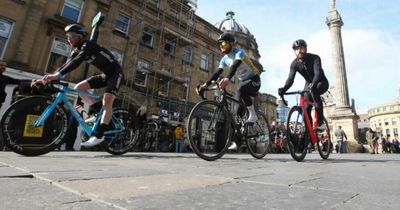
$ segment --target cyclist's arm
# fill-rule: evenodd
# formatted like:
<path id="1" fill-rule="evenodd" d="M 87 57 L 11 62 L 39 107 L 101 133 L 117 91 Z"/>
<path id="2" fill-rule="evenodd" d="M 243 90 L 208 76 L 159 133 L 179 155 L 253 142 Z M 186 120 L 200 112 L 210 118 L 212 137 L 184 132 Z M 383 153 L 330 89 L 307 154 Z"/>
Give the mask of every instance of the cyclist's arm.
<path id="1" fill-rule="evenodd" d="M 223 69 L 221 68 L 217 68 L 219 69 L 215 72 L 214 73 L 210 78 L 205 84 L 208 86 L 210 85 L 213 80 L 216 81 L 222 73 L 223 71 Z"/>
<path id="2" fill-rule="evenodd" d="M 283 88 L 284 92 L 285 92 L 293 85 L 296 73 L 295 66 L 295 62 L 292 62 L 291 67 L 290 65 L 290 70 L 288 78 L 285 83 L 284 87 Z"/>
<path id="3" fill-rule="evenodd" d="M 312 80 L 312 83 L 315 84 L 319 81 L 318 80 L 320 77 L 322 70 L 321 64 L 321 60 L 319 56 L 316 56 L 315 60 L 314 58 L 313 66 L 314 76 Z"/>
<path id="4" fill-rule="evenodd" d="M 88 55 L 90 55 L 91 51 L 90 45 L 86 45 L 90 42 L 85 42 L 87 43 L 84 43 L 80 52 L 70 59 L 62 66 L 58 69 L 57 73 L 59 73 L 61 77 L 75 69 L 83 62 Z"/>

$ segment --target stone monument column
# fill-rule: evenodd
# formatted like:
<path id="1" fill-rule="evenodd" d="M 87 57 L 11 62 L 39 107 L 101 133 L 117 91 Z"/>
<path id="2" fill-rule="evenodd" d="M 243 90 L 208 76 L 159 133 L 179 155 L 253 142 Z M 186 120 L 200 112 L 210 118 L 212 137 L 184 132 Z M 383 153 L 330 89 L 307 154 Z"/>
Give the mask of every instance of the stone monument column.
<path id="1" fill-rule="evenodd" d="M 358 116 L 352 106 L 350 106 L 349 100 L 348 85 L 346 72 L 345 61 L 342 39 L 341 32 L 341 28 L 344 24 L 342 19 L 339 13 L 336 8 L 336 0 L 330 0 L 330 8 L 326 22 L 329 28 L 331 37 L 332 51 L 333 67 L 335 74 L 335 85 L 334 90 L 335 106 L 334 110 L 330 116 L 327 116 L 331 119 L 333 128 L 332 135 L 339 125 L 341 125 L 343 130 L 345 131 L 350 142 L 349 147 L 347 148 L 349 152 L 353 152 L 355 150 L 350 146 L 357 143 L 356 141 L 358 137 Z M 334 135 L 332 139 L 334 143 L 336 140 Z"/>

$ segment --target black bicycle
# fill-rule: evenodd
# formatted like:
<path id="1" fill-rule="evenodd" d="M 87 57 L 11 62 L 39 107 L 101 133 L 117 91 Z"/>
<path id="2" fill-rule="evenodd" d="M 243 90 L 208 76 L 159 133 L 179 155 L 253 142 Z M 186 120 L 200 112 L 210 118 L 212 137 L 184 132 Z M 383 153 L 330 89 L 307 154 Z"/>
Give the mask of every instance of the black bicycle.
<path id="1" fill-rule="evenodd" d="M 235 141 L 239 148 L 245 148 L 255 158 L 260 159 L 264 157 L 268 152 L 270 141 L 270 127 L 266 117 L 262 112 L 257 111 L 258 120 L 254 123 L 244 123 L 248 115 L 244 102 L 234 99 L 232 95 L 225 90 L 219 88 L 218 83 L 214 83 L 215 85 L 204 91 L 214 91 L 215 95 L 215 100 L 205 100 L 204 93 L 199 94 L 203 100 L 196 104 L 191 111 L 188 117 L 186 130 L 192 150 L 201 158 L 208 161 L 217 160 L 225 154 L 231 140 Z M 236 114 L 235 107 L 238 107 L 246 113 L 241 116 Z"/>

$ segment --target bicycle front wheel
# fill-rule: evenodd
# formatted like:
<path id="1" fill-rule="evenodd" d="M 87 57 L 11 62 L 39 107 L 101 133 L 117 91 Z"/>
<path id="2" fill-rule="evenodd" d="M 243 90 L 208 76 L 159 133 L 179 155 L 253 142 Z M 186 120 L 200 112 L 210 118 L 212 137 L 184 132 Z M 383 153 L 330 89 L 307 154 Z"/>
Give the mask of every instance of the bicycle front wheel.
<path id="1" fill-rule="evenodd" d="M 253 125 L 249 125 L 248 128 L 246 139 L 247 146 L 250 154 L 255 158 L 260 159 L 264 157 L 268 152 L 270 147 L 270 138 L 271 140 L 270 131 L 270 127 L 266 117 L 263 113 L 259 112 L 257 112 L 257 120 Z"/>
<path id="2" fill-rule="evenodd" d="M 52 102 L 51 98 L 40 96 L 34 96 L 32 97 L 25 98 L 16 102 L 9 107 L 4 114 L 1 120 L 1 128 L 5 145 L 13 151 L 19 154 L 27 156 L 36 156 L 45 154 L 53 150 L 58 147 L 64 142 L 64 138 L 68 127 L 68 118 L 65 109 L 61 106 L 57 105 L 41 127 L 35 127 L 34 124 L 44 111 Z"/>
<path id="3" fill-rule="evenodd" d="M 126 129 L 118 133 L 117 133 L 115 137 L 106 137 L 105 146 L 105 150 L 111 154 L 116 155 L 121 155 L 132 150 L 132 149 L 136 144 L 139 138 L 135 138 L 135 132 L 139 132 L 134 128 L 133 118 L 127 109 L 121 108 L 114 108 L 113 111 L 113 117 L 111 122 L 113 129 L 118 129 L 118 126 L 122 126 Z"/>
<path id="4" fill-rule="evenodd" d="M 332 146 L 329 127 L 327 120 L 324 118 L 324 125 L 321 127 L 325 128 L 321 130 L 317 130 L 315 133 L 317 137 L 317 145 L 318 151 L 322 159 L 328 159 L 329 155 L 332 150 Z"/>
<path id="5" fill-rule="evenodd" d="M 301 161 L 305 158 L 307 152 L 307 148 L 309 141 L 309 137 L 307 128 L 305 125 L 304 116 L 301 108 L 297 106 L 291 108 L 288 115 L 287 124 L 287 137 L 288 143 L 287 141 L 288 148 L 293 159 L 300 162 Z"/>
<path id="6" fill-rule="evenodd" d="M 201 158 L 208 161 L 213 161 L 218 159 L 224 155 L 227 150 L 229 139 L 231 139 L 232 132 L 231 127 L 231 121 L 228 113 L 221 105 L 214 101 L 202 101 L 197 103 L 190 113 L 188 118 L 186 130 L 192 150 Z"/>

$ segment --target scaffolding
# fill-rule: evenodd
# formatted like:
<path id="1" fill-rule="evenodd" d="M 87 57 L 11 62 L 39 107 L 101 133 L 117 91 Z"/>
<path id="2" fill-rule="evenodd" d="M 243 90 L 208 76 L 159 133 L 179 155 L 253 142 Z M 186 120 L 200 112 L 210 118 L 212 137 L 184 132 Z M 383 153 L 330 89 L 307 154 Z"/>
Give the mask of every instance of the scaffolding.
<path id="1" fill-rule="evenodd" d="M 192 37 L 195 29 L 197 2 L 196 0 L 141 0 L 143 1 L 131 0 L 141 5 L 135 9 L 132 8 L 136 22 L 131 28 L 130 40 L 126 48 L 127 52 L 134 47 L 129 54 L 133 55 L 130 64 L 129 70 L 126 75 L 126 88 L 122 92 L 122 103 L 124 107 L 129 108 L 142 106 L 146 100 L 148 108 L 156 105 L 157 101 L 166 101 L 169 107 L 163 107 L 170 111 L 172 102 L 176 104 L 181 102 L 184 106 L 184 116 L 187 109 L 187 100 L 171 99 L 169 91 L 174 86 L 182 85 L 182 93 L 188 85 L 188 75 L 191 65 L 182 62 L 184 47 L 192 44 Z M 138 62 L 141 58 L 141 51 L 143 47 L 141 43 L 143 31 L 146 25 L 150 25 L 158 39 L 158 45 L 153 47 L 155 54 L 150 61 L 151 65 L 150 69 L 139 69 Z M 145 86 L 145 90 L 138 90 L 135 87 L 135 80 L 139 72 L 144 72 L 146 81 Z M 187 99 L 187 93 L 183 93 L 182 99 Z M 169 50 L 174 53 L 165 52 Z M 175 107 L 171 109 L 177 111 Z"/>

